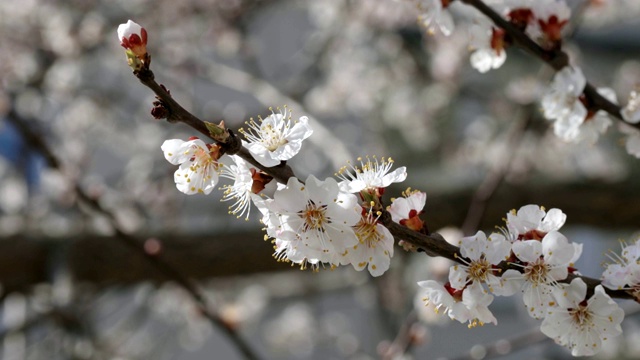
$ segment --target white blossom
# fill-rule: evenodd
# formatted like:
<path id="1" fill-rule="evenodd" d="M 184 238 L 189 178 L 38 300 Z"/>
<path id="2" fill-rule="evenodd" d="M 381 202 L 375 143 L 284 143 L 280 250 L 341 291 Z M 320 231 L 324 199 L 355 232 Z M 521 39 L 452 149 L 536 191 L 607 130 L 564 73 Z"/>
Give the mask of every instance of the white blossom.
<path id="1" fill-rule="evenodd" d="M 349 169 L 346 165 L 340 169 L 336 176 L 342 180 L 339 184 L 341 191 L 352 193 L 357 193 L 363 191 L 376 193 L 381 189 L 388 187 L 390 184 L 404 181 L 407 176 L 406 168 L 402 167 L 390 172 L 394 162 L 391 158 L 385 159 L 384 157 L 379 160 L 374 156 L 373 158 L 366 157 L 366 161 L 360 157 L 356 160 L 360 161 L 360 166 L 354 166 L 349 163 Z"/>
<path id="2" fill-rule="evenodd" d="M 291 114 L 285 106 L 284 110 L 277 113 L 273 113 L 264 119 L 259 118 L 260 123 L 255 122 L 252 118 L 248 123 L 248 131 L 240 130 L 248 141 L 243 143 L 255 159 L 264 166 L 269 167 L 278 165 L 281 161 L 285 161 L 290 159 L 298 153 L 302 145 L 302 141 L 309 137 L 313 131 L 308 123 L 308 118 L 303 116 L 297 121 L 291 121 Z"/>
<path id="3" fill-rule="evenodd" d="M 427 196 L 425 192 L 408 190 L 403 192 L 404 197 L 394 199 L 391 205 L 387 209 L 391 216 L 393 221 L 401 225 L 406 226 L 413 230 L 418 231 L 423 228 L 423 222 L 419 217 L 425 205 Z"/>
<path id="4" fill-rule="evenodd" d="M 218 147 L 215 145 L 208 145 L 199 139 L 195 138 L 186 142 L 179 139 L 166 140 L 161 147 L 165 157 L 171 164 L 181 166 L 174 172 L 174 179 L 177 189 L 186 194 L 193 194 L 200 193 L 209 194 L 215 187 L 218 180 L 220 165 L 217 161 L 218 159 Z"/>
<path id="5" fill-rule="evenodd" d="M 435 312 L 439 312 L 442 308 L 449 317 L 462 323 L 468 322 L 470 328 L 487 323 L 497 324 L 497 321 L 491 312 L 488 307 L 493 300 L 493 296 L 489 295 L 481 286 L 470 286 L 462 290 L 457 290 L 447 285 L 443 285 L 433 280 L 418 282 L 418 285 L 423 288 L 424 295 L 423 300 L 426 304 L 433 304 Z"/>
<path id="6" fill-rule="evenodd" d="M 505 294 L 522 287 L 524 303 L 530 315 L 535 318 L 542 318 L 546 313 L 548 305 L 552 300 L 552 292 L 558 285 L 558 281 L 565 279 L 568 275 L 568 268 L 574 256 L 575 249 L 565 236 L 556 231 L 551 231 L 541 240 L 526 240 L 513 242 L 512 249 L 514 254 L 522 263 L 513 264 L 522 268 L 522 272 L 512 269 L 507 270 L 502 277 Z"/>
<path id="7" fill-rule="evenodd" d="M 622 330 L 620 325 L 624 317 L 624 312 L 605 292 L 601 285 L 596 286 L 593 295 L 587 301 L 586 296 L 587 287 L 582 279 L 576 278 L 569 284 L 557 289 L 554 293 L 557 306 L 548 309 L 548 313 L 541 325 L 541 331 L 546 335 L 552 338 L 559 344 L 570 348 L 573 356 L 590 356 L 599 352 L 603 341 L 621 334 Z"/>
<path id="8" fill-rule="evenodd" d="M 419 20 L 423 26 L 425 26 L 430 34 L 434 34 L 439 32 L 448 37 L 454 31 L 454 24 L 453 19 L 449 11 L 446 9 L 449 3 L 449 0 L 421 0 L 418 5 L 419 9 L 423 12 L 419 16 Z"/>
<path id="9" fill-rule="evenodd" d="M 542 99 L 542 104 L 544 116 L 549 120 L 553 120 L 554 133 L 559 137 L 566 141 L 570 141 L 575 140 L 579 133 L 579 128 L 583 123 L 587 115 L 587 110 L 583 103 L 579 99 L 583 91 L 586 84 L 586 80 L 580 68 L 567 66 L 556 73 L 550 88 L 545 94 Z"/>
<path id="10" fill-rule="evenodd" d="M 310 175 L 304 185 L 294 177 L 290 178 L 285 188 L 276 191 L 270 210 L 274 213 L 269 215 L 268 226 L 276 226 L 271 230 L 280 240 L 291 241 L 304 245 L 297 249 L 305 258 L 335 263 L 339 256 L 345 253 L 346 249 L 351 248 L 359 242 L 352 227 L 361 220 L 361 208 L 355 195 L 341 192 L 336 181 L 331 178 L 321 181 Z M 339 263 L 345 264 L 344 260 Z"/>
<path id="11" fill-rule="evenodd" d="M 469 27 L 469 33 L 470 40 L 469 45 L 473 52 L 470 58 L 471 65 L 481 73 L 485 73 L 492 69 L 496 69 L 502 66 L 506 59 L 506 52 L 504 46 L 504 30 L 495 28 L 491 22 L 487 20 L 484 21 L 480 20 Z"/>
<path id="12" fill-rule="evenodd" d="M 634 244 L 628 245 L 624 245 L 620 255 L 615 254 L 609 256 L 614 262 L 606 265 L 606 268 L 602 276 L 602 285 L 613 290 L 630 290 L 636 299 L 640 299 L 640 241 L 636 240 Z"/>
<path id="13" fill-rule="evenodd" d="M 375 215 L 371 207 L 362 215 L 361 219 L 354 227 L 355 233 L 358 239 L 359 243 L 348 249 L 346 256 L 354 268 L 359 271 L 367 268 L 372 276 L 379 276 L 388 270 L 394 250 L 394 240 L 393 236 L 388 229 L 378 222 L 379 214 Z"/>
<path id="14" fill-rule="evenodd" d="M 517 211 L 513 210 L 508 213 L 506 223 L 512 241 L 517 240 L 529 240 L 534 239 L 541 240 L 548 232 L 559 230 L 564 224 L 566 220 L 566 215 L 560 209 L 554 208 L 547 212 L 543 207 L 531 204 L 523 206 Z"/>
<path id="15" fill-rule="evenodd" d="M 627 122 L 634 124 L 640 123 L 640 93 L 637 91 L 632 91 L 629 96 L 628 103 L 621 111 L 622 118 Z"/>
<path id="16" fill-rule="evenodd" d="M 505 239 L 504 235 L 493 233 L 487 238 L 484 232 L 478 231 L 476 235 L 463 238 L 460 244 L 460 252 L 463 257 L 470 259 L 468 263 L 464 265 L 456 264 L 450 268 L 449 277 L 449 281 L 452 287 L 459 290 L 463 289 L 471 284 L 479 284 L 486 283 L 492 292 L 501 286 L 500 278 L 493 273 L 500 271 L 493 266 L 507 259 L 511 252 L 511 243 Z M 461 259 L 465 263 L 467 260 Z"/>
<path id="17" fill-rule="evenodd" d="M 233 185 L 226 185 L 222 188 L 224 191 L 222 201 L 235 201 L 229 208 L 229 213 L 235 215 L 239 218 L 246 214 L 245 220 L 248 220 L 250 213 L 251 197 L 253 185 L 253 180 L 251 171 L 246 162 L 240 157 L 234 155 L 229 157 L 233 160 L 234 164 L 223 165 L 220 173 L 220 177 L 224 177 L 233 180 Z"/>
<path id="18" fill-rule="evenodd" d="M 612 120 L 607 112 L 603 110 L 599 110 L 593 114 L 589 113 L 582 124 L 570 132 L 570 140 L 576 142 L 581 142 L 592 145 L 596 143 L 600 135 L 605 133 L 608 127 L 612 125 Z M 597 92 L 605 98 L 614 103 L 617 102 L 615 93 L 611 88 L 598 88 Z"/>
<path id="19" fill-rule="evenodd" d="M 628 153 L 636 158 L 640 158 L 640 130 L 637 129 L 629 125 L 622 123 L 621 122 L 619 128 L 622 133 L 628 135 L 625 139 L 625 148 Z"/>

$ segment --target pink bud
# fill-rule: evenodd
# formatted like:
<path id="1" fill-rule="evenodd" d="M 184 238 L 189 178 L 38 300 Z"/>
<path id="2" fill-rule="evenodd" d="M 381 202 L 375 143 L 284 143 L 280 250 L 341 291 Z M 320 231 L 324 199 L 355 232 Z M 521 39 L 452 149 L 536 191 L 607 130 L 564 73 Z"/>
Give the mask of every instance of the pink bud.
<path id="1" fill-rule="evenodd" d="M 146 30 L 136 23 L 130 20 L 125 24 L 120 24 L 117 31 L 118 39 L 123 47 L 126 49 L 131 50 L 138 58 L 143 59 L 147 52 L 146 48 L 147 40 L 147 34 Z"/>

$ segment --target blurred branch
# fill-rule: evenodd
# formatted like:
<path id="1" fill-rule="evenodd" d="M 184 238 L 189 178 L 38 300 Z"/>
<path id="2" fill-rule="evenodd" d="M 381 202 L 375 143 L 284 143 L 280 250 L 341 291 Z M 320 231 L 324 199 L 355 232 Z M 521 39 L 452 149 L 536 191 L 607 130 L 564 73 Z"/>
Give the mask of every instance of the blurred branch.
<path id="1" fill-rule="evenodd" d="M 569 56 L 561 49 L 545 50 L 529 37 L 506 20 L 481 0 L 460 0 L 463 2 L 475 8 L 494 22 L 499 27 L 505 30 L 515 44 L 546 63 L 557 71 L 569 65 Z M 583 92 L 592 108 L 605 111 L 614 117 L 628 125 L 640 129 L 640 124 L 631 124 L 623 121 L 620 112 L 621 108 L 598 93 L 595 87 L 588 81 Z"/>
<path id="2" fill-rule="evenodd" d="M 411 311 L 406 317 L 399 329 L 395 339 L 393 341 L 381 355 L 382 360 L 391 360 L 401 358 L 403 358 L 403 355 L 411 351 L 412 347 L 416 345 L 415 332 L 415 326 L 419 324 L 419 320 L 415 311 Z"/>
<path id="3" fill-rule="evenodd" d="M 503 356 L 537 344 L 553 340 L 546 336 L 536 327 L 527 332 L 508 339 L 503 339 L 484 345 L 480 345 L 484 354 L 481 358 L 484 359 L 488 359 Z M 476 345 L 467 354 L 452 358 L 449 360 L 474 360 L 480 358 L 475 354 L 476 350 Z"/>
<path id="4" fill-rule="evenodd" d="M 182 287 L 193 299 L 202 315 L 206 317 L 214 326 L 222 331 L 235 345 L 244 356 L 249 359 L 258 359 L 258 357 L 249 346 L 239 335 L 233 327 L 212 311 L 205 297 L 197 285 L 163 259 L 156 254 L 150 253 L 140 246 L 140 242 L 135 237 L 128 234 L 120 225 L 114 213 L 103 206 L 99 198 L 95 198 L 86 193 L 79 184 L 74 182 L 74 190 L 80 202 L 87 206 L 97 213 L 108 219 L 116 234 L 116 238 L 124 245 L 137 254 L 139 258 L 143 258 L 156 270 Z M 47 161 L 47 165 L 52 168 L 64 173 L 60 162 L 55 155 L 48 147 L 44 140 L 27 125 L 28 121 L 11 109 L 8 118 L 18 129 L 27 142 L 43 155 Z"/>

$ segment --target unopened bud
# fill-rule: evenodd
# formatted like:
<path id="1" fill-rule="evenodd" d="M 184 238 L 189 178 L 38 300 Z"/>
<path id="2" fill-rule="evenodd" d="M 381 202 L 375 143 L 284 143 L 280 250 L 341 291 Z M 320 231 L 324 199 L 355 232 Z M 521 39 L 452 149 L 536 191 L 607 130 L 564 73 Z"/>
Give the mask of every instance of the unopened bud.
<path id="1" fill-rule="evenodd" d="M 119 42 L 120 40 L 122 46 L 136 56 L 139 60 L 144 60 L 147 53 L 146 44 L 147 46 L 147 33 L 145 29 L 130 19 L 126 24 L 120 24 L 117 31 Z"/>

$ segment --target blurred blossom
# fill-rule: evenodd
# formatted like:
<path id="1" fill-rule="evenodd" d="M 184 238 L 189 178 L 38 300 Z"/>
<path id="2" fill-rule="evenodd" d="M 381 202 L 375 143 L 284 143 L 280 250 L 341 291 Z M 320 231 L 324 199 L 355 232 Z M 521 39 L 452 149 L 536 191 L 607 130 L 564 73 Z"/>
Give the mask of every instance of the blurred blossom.
<path id="1" fill-rule="evenodd" d="M 0 208 L 4 213 L 13 214 L 17 213 L 24 209 L 28 200 L 28 195 L 26 183 L 21 179 L 13 177 L 3 179 L 0 182 Z"/>
<path id="2" fill-rule="evenodd" d="M 315 319 L 310 308 L 305 303 L 295 303 L 285 308 L 275 319 L 268 321 L 263 330 L 263 335 L 268 345 L 276 351 L 282 353 L 288 353 L 296 357 L 307 357 L 311 355 L 319 337 L 318 330 Z"/>
<path id="3" fill-rule="evenodd" d="M 68 60 L 57 60 L 46 74 L 44 87 L 54 93 L 70 93 L 76 90 L 81 82 L 81 68 L 79 63 L 70 59 Z"/>
<path id="4" fill-rule="evenodd" d="M 43 37 L 43 43 L 52 51 L 63 57 L 77 55 L 79 50 L 74 38 L 71 33 L 71 27 L 73 24 L 71 14 L 65 11 L 65 8 L 46 3 L 38 5 L 38 12 L 42 26 L 41 36 Z"/>
<path id="5" fill-rule="evenodd" d="M 522 105 L 526 105 L 534 103 L 538 101 L 542 95 L 545 88 L 538 78 L 531 76 L 525 77 L 518 77 L 509 82 L 506 87 L 504 93 L 510 100 Z"/>
<path id="6" fill-rule="evenodd" d="M 22 231 L 25 224 L 25 220 L 24 217 L 15 215 L 3 215 L 5 216 L 0 215 L 0 236 L 10 236 L 19 234 Z"/>

